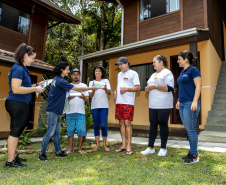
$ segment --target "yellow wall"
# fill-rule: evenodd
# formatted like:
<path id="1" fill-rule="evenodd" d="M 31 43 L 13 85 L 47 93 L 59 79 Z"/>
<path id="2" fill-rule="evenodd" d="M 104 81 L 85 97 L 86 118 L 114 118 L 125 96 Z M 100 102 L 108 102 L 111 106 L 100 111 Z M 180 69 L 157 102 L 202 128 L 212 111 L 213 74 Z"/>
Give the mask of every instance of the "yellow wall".
<path id="1" fill-rule="evenodd" d="M 182 45 L 174 47 L 158 50 L 151 51 L 132 55 L 126 56 L 128 59 L 131 65 L 150 63 L 153 61 L 154 56 L 159 55 L 159 54 L 164 56 L 167 57 L 169 63 L 168 65 L 170 68 L 170 56 L 172 56 L 177 55 L 180 51 L 189 49 L 189 45 L 188 44 L 186 45 Z M 148 104 L 148 95 L 143 91 L 136 93 L 134 117 L 133 125 L 149 125 Z M 113 92 L 116 88 L 117 84 L 117 75 L 120 70 L 118 68 L 115 64 L 117 62 L 118 58 L 112 58 L 114 59 L 110 59 L 109 66 L 109 79 L 111 86 Z M 118 124 L 118 120 L 115 120 L 115 102 L 113 98 L 113 93 L 110 97 L 109 104 L 109 112 L 108 121 L 109 123 Z M 175 125 L 174 123 L 174 127 L 184 127 L 181 125 Z"/>
<path id="2" fill-rule="evenodd" d="M 2 99 L 9 97 L 8 96 L 9 89 L 8 80 L 8 74 L 10 70 L 10 67 L 0 65 L 0 83 L 1 87 L 0 96 L 0 132 L 3 131 L 9 131 L 10 129 L 10 117 L 8 113 L 5 109 L 5 100 Z M 39 101 L 40 103 L 40 96 L 41 98 L 40 94 L 38 98 L 36 97 L 35 109 L 34 118 L 34 122 L 38 124 L 38 120 L 39 114 L 36 108 L 40 106 Z M 37 76 L 37 80 L 38 82 L 42 80 L 42 74 L 38 74 L 38 73 L 31 72 L 31 75 Z"/>
<path id="3" fill-rule="evenodd" d="M 218 79 L 222 61 L 221 60 L 216 51 L 211 41 L 210 40 L 206 41 L 203 41 L 198 43 L 198 48 L 200 52 L 200 69 L 202 77 L 202 85 L 201 98 L 202 124 L 199 128 L 204 129 L 204 125 L 206 124 L 208 113 L 211 109 L 211 106 L 213 102 L 215 92 Z"/>
<path id="4" fill-rule="evenodd" d="M 198 42 L 198 50 L 200 53 L 200 70 L 202 77 L 202 86 L 203 86 L 201 94 L 201 116 L 202 124 L 200 125 L 200 129 L 204 129 L 208 115 L 208 111 L 211 110 L 211 105 L 213 101 L 214 96 L 217 82 L 221 65 L 221 61 L 217 53 L 210 40 L 206 41 Z M 154 56 L 160 54 L 167 57 L 170 67 L 170 56 L 176 55 L 181 51 L 185 50 L 189 50 L 189 44 L 169 48 L 141 53 L 132 55 L 126 56 L 132 65 L 148 63 L 152 62 Z M 134 118 L 133 125 L 149 125 L 148 110 L 148 95 L 143 91 L 136 94 L 135 105 Z M 117 62 L 118 58 L 110 59 L 109 68 L 109 79 L 113 92 L 116 88 L 117 84 L 117 75 L 119 71 L 118 67 L 114 65 Z M 115 101 L 112 94 L 109 98 L 109 114 L 108 121 L 109 123 L 118 124 L 118 120 L 115 120 Z M 170 127 L 179 128 L 183 128 L 183 125 L 169 124 Z"/>

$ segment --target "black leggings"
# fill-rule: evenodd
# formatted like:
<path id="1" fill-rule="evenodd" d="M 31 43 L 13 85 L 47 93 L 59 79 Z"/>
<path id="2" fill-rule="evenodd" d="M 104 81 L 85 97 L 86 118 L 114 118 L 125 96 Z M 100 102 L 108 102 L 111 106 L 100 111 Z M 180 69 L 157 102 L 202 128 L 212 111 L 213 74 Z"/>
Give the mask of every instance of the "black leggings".
<path id="1" fill-rule="evenodd" d="M 150 123 L 149 140 L 149 144 L 148 146 L 152 148 L 154 147 L 154 143 L 157 135 L 157 130 L 159 124 L 160 127 L 161 145 L 161 148 L 166 148 L 166 145 L 169 133 L 168 122 L 169 117 L 171 110 L 172 109 L 150 109 L 149 107 L 149 119 Z"/>
<path id="2" fill-rule="evenodd" d="M 6 110 L 7 110 L 11 118 L 10 129 L 10 136 L 19 138 L 26 126 L 29 120 L 29 104 L 22 102 L 12 100 L 8 100 L 8 98 L 5 103 Z"/>

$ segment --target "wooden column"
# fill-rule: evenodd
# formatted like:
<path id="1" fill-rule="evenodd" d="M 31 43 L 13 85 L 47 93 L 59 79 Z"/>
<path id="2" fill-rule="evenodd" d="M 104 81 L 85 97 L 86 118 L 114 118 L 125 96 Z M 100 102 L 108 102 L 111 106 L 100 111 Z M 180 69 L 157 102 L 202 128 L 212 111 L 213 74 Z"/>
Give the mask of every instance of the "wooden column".
<path id="1" fill-rule="evenodd" d="M 189 48 L 192 53 L 194 57 L 198 57 L 197 48 L 197 42 L 196 41 L 194 42 L 190 42 L 189 44 Z"/>
<path id="2" fill-rule="evenodd" d="M 88 66 L 88 62 L 85 62 L 84 60 L 83 64 L 82 77 L 82 83 L 83 83 L 87 84 L 87 78 Z"/>

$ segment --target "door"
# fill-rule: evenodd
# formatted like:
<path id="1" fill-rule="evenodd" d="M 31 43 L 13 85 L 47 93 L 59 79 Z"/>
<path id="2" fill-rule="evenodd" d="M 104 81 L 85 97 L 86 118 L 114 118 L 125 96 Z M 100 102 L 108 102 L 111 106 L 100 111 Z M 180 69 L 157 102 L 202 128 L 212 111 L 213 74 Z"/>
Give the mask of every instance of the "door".
<path id="1" fill-rule="evenodd" d="M 179 112 L 180 111 L 176 109 L 175 106 L 177 102 L 178 98 L 178 88 L 177 79 L 179 76 L 182 69 L 183 68 L 180 68 L 177 62 L 178 58 L 177 54 L 176 56 L 171 56 L 170 59 L 171 66 L 171 70 L 174 76 L 174 86 L 173 99 L 174 97 L 173 103 L 173 107 L 174 107 L 171 112 L 171 124 L 182 124 L 182 122 L 180 118 Z"/>

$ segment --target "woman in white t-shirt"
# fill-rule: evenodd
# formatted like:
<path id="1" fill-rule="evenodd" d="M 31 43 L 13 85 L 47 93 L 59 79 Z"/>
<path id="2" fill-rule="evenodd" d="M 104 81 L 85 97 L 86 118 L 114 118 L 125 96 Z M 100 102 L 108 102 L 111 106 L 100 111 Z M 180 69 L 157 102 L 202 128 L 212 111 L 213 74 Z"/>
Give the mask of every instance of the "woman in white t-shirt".
<path id="1" fill-rule="evenodd" d="M 89 91 L 89 97 L 92 98 L 91 107 L 91 111 L 93 119 L 94 127 L 94 133 L 96 141 L 96 147 L 92 150 L 95 151 L 100 147 L 99 137 L 100 137 L 99 127 L 101 124 L 102 135 L 103 141 L 103 145 L 105 149 L 105 151 L 109 151 L 109 149 L 106 144 L 107 138 L 107 127 L 108 107 L 109 109 L 108 101 L 108 97 L 111 93 L 111 88 L 108 79 L 105 79 L 105 70 L 102 66 L 96 65 L 98 66 L 94 66 L 93 73 L 93 78 L 94 80 L 89 83 L 89 87 L 95 86 L 101 88 L 95 91 Z"/>
<path id="2" fill-rule="evenodd" d="M 174 87 L 174 78 L 172 72 L 165 68 L 168 66 L 168 62 L 166 58 L 160 55 L 156 55 L 153 60 L 153 65 L 156 72 L 153 74 L 151 76 L 147 83 L 147 87 L 145 89 L 146 92 L 149 93 L 149 119 L 150 123 L 149 140 L 148 148 L 140 153 L 144 155 L 155 153 L 154 144 L 157 135 L 157 131 L 158 125 L 160 126 L 161 146 L 158 156 L 165 156 L 167 152 L 166 145 L 168 137 L 169 132 L 168 123 L 170 113 L 173 106 L 173 96 L 172 92 Z"/>

